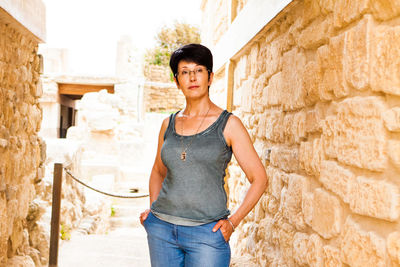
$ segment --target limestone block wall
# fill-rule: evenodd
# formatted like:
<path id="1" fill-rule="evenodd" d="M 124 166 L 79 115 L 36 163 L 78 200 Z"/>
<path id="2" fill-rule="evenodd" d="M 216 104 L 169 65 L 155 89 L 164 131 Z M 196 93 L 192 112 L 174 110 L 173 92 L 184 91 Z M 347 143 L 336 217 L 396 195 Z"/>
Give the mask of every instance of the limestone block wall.
<path id="1" fill-rule="evenodd" d="M 229 19 L 230 17 L 230 5 L 232 0 L 227 0 L 213 1 L 203 0 L 201 6 L 202 10 L 205 10 L 204 15 L 206 16 L 203 22 L 205 22 L 202 27 L 204 32 L 211 32 L 214 34 L 206 34 L 208 35 L 201 34 L 201 38 L 202 42 L 207 46 L 212 46 L 216 44 L 224 33 L 226 32 L 230 23 Z"/>
<path id="2" fill-rule="evenodd" d="M 40 191 L 43 185 L 42 178 L 44 173 L 43 164 L 45 156 L 43 152 L 43 142 L 38 136 L 42 113 L 37 99 L 42 95 L 42 87 L 38 86 L 40 65 L 40 60 L 37 54 L 38 40 L 31 35 L 13 26 L 14 24 L 3 21 L 0 16 L 0 266 L 12 266 L 22 262 L 25 266 L 41 266 L 41 261 L 45 261 L 48 255 L 41 255 L 38 240 L 33 240 L 31 234 L 34 230 L 35 223 L 41 215 L 37 213 L 34 217 L 34 209 L 32 201 L 35 197 L 36 191 Z"/>
<path id="3" fill-rule="evenodd" d="M 185 105 L 185 99 L 183 93 L 176 87 L 175 83 L 163 83 L 147 81 L 144 84 L 144 98 L 145 108 L 146 112 L 169 112 L 176 111 L 183 108 Z"/>
<path id="4" fill-rule="evenodd" d="M 400 41 L 400 6 L 397 1 L 370 0 L 352 1 L 307 0 L 303 1 L 294 1 L 273 20 L 234 58 L 233 91 L 233 112 L 240 117 L 249 131 L 257 151 L 265 164 L 269 180 L 269 186 L 259 203 L 238 228 L 235 239 L 235 254 L 249 256 L 257 266 L 400 266 L 400 258 Z M 233 162 L 228 170 L 229 205 L 232 210 L 240 203 L 249 185 L 237 164 Z"/>
<path id="5" fill-rule="evenodd" d="M 146 79 L 144 83 L 144 110 L 147 112 L 169 112 L 176 111 L 183 108 L 185 101 L 184 97 L 182 93 L 171 80 L 172 73 L 170 69 L 166 67 L 154 65 L 146 65 L 143 69 L 144 75 Z"/>

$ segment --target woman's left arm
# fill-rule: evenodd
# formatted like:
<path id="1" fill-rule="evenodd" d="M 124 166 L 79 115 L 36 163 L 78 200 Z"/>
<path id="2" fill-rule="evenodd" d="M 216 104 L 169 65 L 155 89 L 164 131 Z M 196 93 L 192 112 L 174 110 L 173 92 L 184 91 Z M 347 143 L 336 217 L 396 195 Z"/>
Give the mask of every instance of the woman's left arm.
<path id="1" fill-rule="evenodd" d="M 227 142 L 232 148 L 233 153 L 239 165 L 244 172 L 251 185 L 245 196 L 241 204 L 234 213 L 229 218 L 229 220 L 220 220 L 216 225 L 213 230 L 220 228 L 226 240 L 228 240 L 234 229 L 234 227 L 237 227 L 246 215 L 251 211 L 267 188 L 268 181 L 265 169 L 254 148 L 248 132 L 240 120 L 240 119 L 232 115 L 228 121 L 224 131 L 224 135 Z"/>

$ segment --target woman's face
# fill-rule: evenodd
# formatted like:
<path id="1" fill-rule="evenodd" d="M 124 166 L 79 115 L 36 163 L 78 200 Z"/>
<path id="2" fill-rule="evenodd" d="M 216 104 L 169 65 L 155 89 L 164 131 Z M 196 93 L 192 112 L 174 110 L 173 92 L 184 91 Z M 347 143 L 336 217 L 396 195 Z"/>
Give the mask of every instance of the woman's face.
<path id="1" fill-rule="evenodd" d="M 178 88 L 181 89 L 186 98 L 198 98 L 208 94 L 208 87 L 212 84 L 213 73 L 208 74 L 207 68 L 202 65 L 198 65 L 197 63 L 184 61 L 183 60 L 179 62 L 177 75 L 174 79 L 176 83 Z"/>

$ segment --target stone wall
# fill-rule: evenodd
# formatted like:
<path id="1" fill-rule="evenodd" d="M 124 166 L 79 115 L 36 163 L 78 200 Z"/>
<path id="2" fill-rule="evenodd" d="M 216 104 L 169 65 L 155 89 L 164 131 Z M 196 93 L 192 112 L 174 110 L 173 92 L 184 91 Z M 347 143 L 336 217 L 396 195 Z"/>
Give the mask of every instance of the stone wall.
<path id="1" fill-rule="evenodd" d="M 170 69 L 166 67 L 154 65 L 146 65 L 143 70 L 146 81 L 144 83 L 144 110 L 147 112 L 169 112 L 176 111 L 183 108 L 185 103 L 184 97 L 181 91 L 176 87 L 175 83 L 171 81 L 171 77 L 172 73 Z"/>
<path id="2" fill-rule="evenodd" d="M 145 108 L 146 112 L 170 112 L 179 110 L 183 108 L 185 104 L 185 100 L 184 96 L 180 90 L 176 87 L 175 83 L 161 83 L 145 81 L 144 86 L 144 94 Z"/>
<path id="3" fill-rule="evenodd" d="M 23 266 L 40 266 L 41 262 L 45 262 L 48 255 L 40 254 L 40 243 L 32 239 L 35 223 L 42 214 L 31 214 L 34 210 L 32 202 L 37 191 L 44 187 L 42 179 L 44 173 L 43 164 L 45 157 L 42 140 L 37 135 L 40 128 L 41 118 L 41 109 L 38 103 L 38 99 L 42 93 L 41 87 L 38 86 L 40 66 L 40 60 L 37 54 L 38 40 L 12 23 L 4 21 L 0 15 L 0 160 L 0 266 Z"/>
<path id="4" fill-rule="evenodd" d="M 259 266 L 400 266 L 400 109 L 400 49 L 398 40 L 400 36 L 400 6 L 397 1 L 370 0 L 350 1 L 307 0 L 292 2 L 243 48 L 234 58 L 233 87 L 225 90 L 233 90 L 233 112 L 242 119 L 266 168 L 269 180 L 269 187 L 257 205 L 239 226 L 232 239 L 235 255 L 240 255 Z M 236 162 L 232 162 L 228 170 L 229 207 L 234 210 L 239 204 L 249 185 Z"/>

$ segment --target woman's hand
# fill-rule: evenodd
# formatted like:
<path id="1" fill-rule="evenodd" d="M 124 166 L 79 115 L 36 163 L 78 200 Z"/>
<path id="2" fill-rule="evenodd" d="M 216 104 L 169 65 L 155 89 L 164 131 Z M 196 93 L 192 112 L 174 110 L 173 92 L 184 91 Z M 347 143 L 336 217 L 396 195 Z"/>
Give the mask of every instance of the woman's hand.
<path id="1" fill-rule="evenodd" d="M 150 214 L 150 209 L 146 209 L 145 211 L 140 214 L 140 222 L 143 226 L 143 222 L 147 219 L 149 212 Z"/>
<path id="2" fill-rule="evenodd" d="M 217 224 L 213 227 L 212 231 L 214 232 L 218 231 L 219 228 L 226 242 L 228 242 L 234 230 L 234 228 L 231 224 L 227 219 L 222 219 L 217 222 Z"/>

